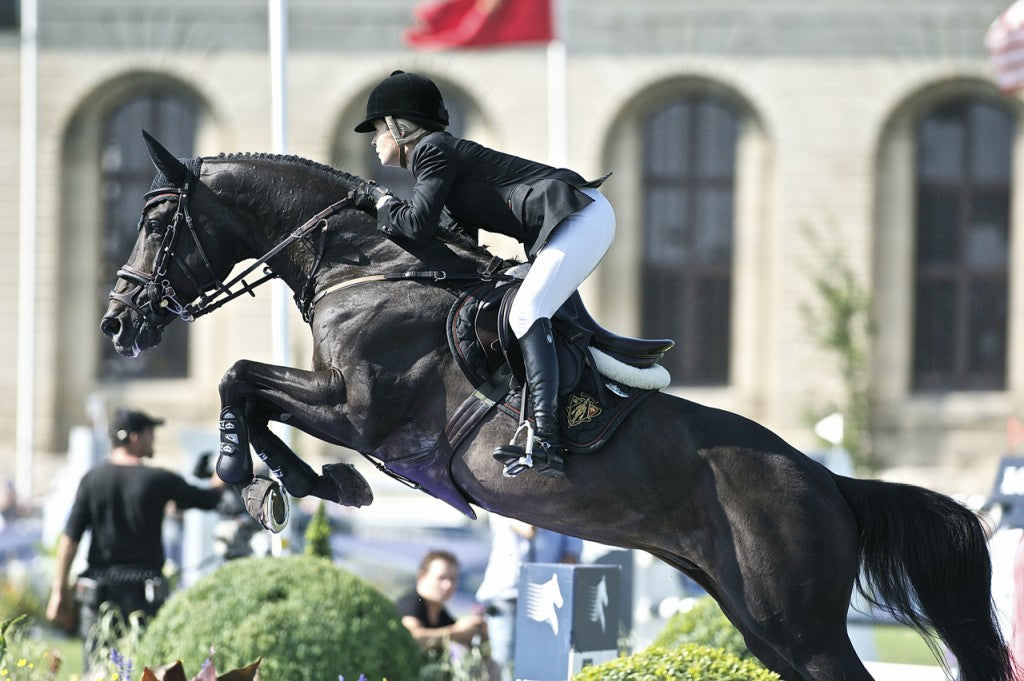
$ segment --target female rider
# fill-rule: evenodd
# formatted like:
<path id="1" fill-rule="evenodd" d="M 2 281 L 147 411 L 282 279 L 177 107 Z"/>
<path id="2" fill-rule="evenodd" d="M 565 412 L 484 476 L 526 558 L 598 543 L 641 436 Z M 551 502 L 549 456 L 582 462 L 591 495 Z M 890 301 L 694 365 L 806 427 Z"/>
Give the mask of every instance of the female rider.
<path id="1" fill-rule="evenodd" d="M 415 180 L 411 200 L 400 200 L 373 183 L 365 183 L 351 194 L 357 206 L 378 213 L 378 227 L 387 235 L 423 242 L 437 235 L 444 208 L 449 218 L 470 232 L 482 229 L 511 236 L 522 242 L 531 265 L 511 305 L 510 325 L 521 346 L 535 423 L 534 448 L 535 470 L 549 477 L 564 477 L 564 452 L 557 423 L 558 365 L 550 319 L 601 260 L 613 240 L 616 219 L 609 203 L 596 189 L 605 178 L 589 182 L 575 173 L 493 150 L 445 132 L 449 116 L 437 86 L 423 75 L 396 71 L 374 88 L 368 97 L 365 119 L 354 128 L 356 132 L 374 132 L 371 142 L 382 164 L 410 169 Z M 494 456 L 506 464 L 510 455 L 499 450 Z"/>

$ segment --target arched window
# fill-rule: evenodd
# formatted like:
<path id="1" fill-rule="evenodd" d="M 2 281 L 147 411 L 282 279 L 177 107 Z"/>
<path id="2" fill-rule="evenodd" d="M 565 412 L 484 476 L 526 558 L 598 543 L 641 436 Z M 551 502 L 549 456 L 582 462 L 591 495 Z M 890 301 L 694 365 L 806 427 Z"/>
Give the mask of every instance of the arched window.
<path id="1" fill-rule="evenodd" d="M 97 298 L 106 307 L 106 295 L 112 283 L 108 277 L 126 261 L 137 236 L 137 226 L 143 204 L 143 196 L 149 189 L 156 172 L 141 137 L 140 129 L 145 129 L 181 157 L 191 156 L 194 152 L 198 107 L 195 101 L 185 96 L 161 91 L 135 96 L 114 108 L 103 123 L 100 168 L 102 187 L 103 246 L 99 271 L 103 279 L 99 284 L 101 293 Z M 110 343 L 100 343 L 99 377 L 103 380 L 152 379 L 186 377 L 188 369 L 188 335 L 185 323 L 174 322 L 165 329 L 159 352 L 144 353 L 135 358 L 124 358 L 114 352 Z"/>
<path id="2" fill-rule="evenodd" d="M 674 338 L 678 344 L 663 360 L 675 383 L 708 386 L 728 384 L 729 379 L 735 176 L 738 128 L 736 108 L 722 98 L 704 95 L 689 95 L 676 98 L 657 108 L 643 124 L 643 221 L 645 231 L 642 270 L 643 332 L 645 336 Z"/>
<path id="3" fill-rule="evenodd" d="M 944 103 L 928 111 L 917 125 L 915 290 L 913 354 L 913 386 L 915 390 L 998 390 L 1006 387 L 1010 190 L 1014 119 L 1004 106 L 976 99 L 963 98 Z"/>
<path id="4" fill-rule="evenodd" d="M 20 3 L 16 0 L 0 0 L 0 31 L 15 31 L 19 29 L 20 23 Z"/>

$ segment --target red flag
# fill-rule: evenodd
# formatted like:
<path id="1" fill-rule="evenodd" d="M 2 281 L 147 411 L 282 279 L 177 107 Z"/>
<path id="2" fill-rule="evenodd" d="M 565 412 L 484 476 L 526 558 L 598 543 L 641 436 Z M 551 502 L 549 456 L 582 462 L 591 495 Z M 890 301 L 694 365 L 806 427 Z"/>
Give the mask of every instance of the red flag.
<path id="1" fill-rule="evenodd" d="M 419 24 L 405 33 L 405 41 L 411 46 L 421 48 L 437 48 L 482 47 L 503 44 L 548 42 L 553 39 L 551 0 L 440 0 L 420 4 L 413 12 Z"/>
<path id="2" fill-rule="evenodd" d="M 1024 89 L 1024 0 L 1017 0 L 992 23 L 985 35 L 985 43 L 996 71 L 996 81 L 1002 91 L 1007 94 L 1013 94 Z"/>

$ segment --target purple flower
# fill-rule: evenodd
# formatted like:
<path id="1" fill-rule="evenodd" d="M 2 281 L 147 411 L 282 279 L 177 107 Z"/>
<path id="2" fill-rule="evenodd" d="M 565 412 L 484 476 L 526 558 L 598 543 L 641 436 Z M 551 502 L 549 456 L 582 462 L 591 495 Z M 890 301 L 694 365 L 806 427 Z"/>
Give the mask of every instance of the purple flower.
<path id="1" fill-rule="evenodd" d="M 133 667 L 132 661 L 123 655 L 116 649 L 111 649 L 110 658 L 118 674 L 119 678 L 129 681 L 132 677 Z"/>

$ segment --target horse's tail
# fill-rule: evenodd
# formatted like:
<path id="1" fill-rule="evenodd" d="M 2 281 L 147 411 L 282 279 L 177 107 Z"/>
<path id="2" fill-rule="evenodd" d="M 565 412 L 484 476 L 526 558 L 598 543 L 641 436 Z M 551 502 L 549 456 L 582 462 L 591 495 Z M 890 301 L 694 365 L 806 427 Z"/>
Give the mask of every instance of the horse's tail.
<path id="1" fill-rule="evenodd" d="M 929 639 L 931 631 L 938 635 L 958 660 L 962 681 L 1012 681 L 1014 677 L 1010 655 L 999 628 L 991 595 L 991 563 L 982 526 L 975 514 L 949 497 L 916 486 L 832 476 L 853 511 L 859 528 L 859 548 L 862 569 L 857 584 L 858 590 L 874 605 L 890 613 L 899 621 L 915 628 Z"/>

